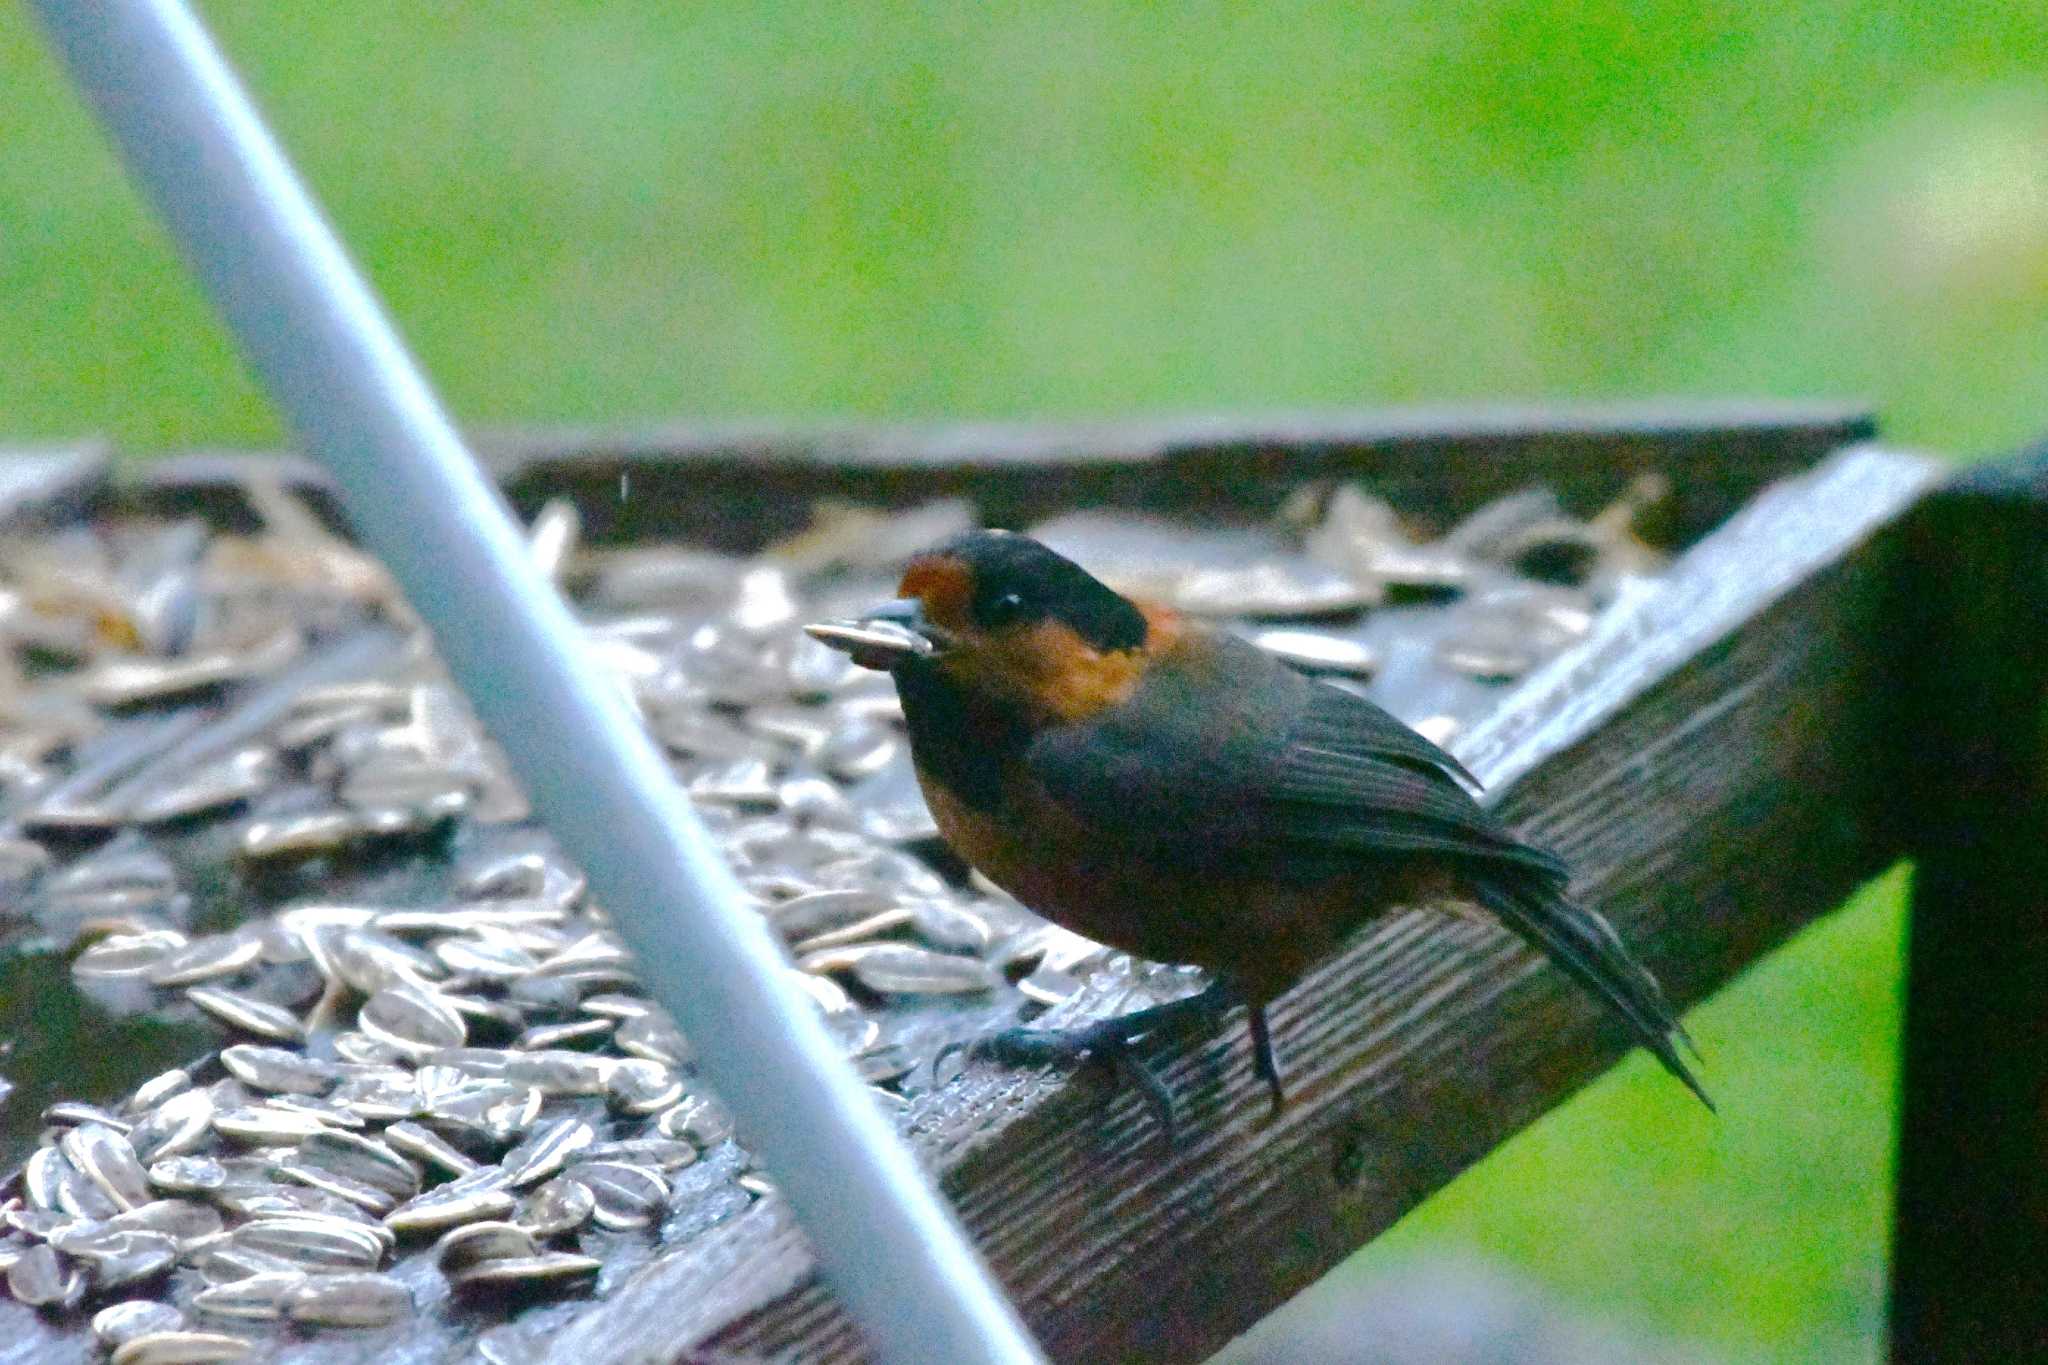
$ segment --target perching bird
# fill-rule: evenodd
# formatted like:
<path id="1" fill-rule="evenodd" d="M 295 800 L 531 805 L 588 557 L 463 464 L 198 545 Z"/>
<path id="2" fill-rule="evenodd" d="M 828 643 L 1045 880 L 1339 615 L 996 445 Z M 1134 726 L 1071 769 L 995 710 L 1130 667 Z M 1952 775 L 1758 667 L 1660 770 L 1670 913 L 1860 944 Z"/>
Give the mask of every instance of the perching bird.
<path id="1" fill-rule="evenodd" d="M 1063 1033 L 1015 1028 L 977 1045 L 976 1052 L 1022 1063 L 1100 1052 L 1120 1056 L 1130 1039 L 1235 1001 L 1248 1007 L 1255 1068 L 1280 1108 L 1285 1092 L 1266 1023 L 1266 1006 L 1367 922 L 1398 906 L 1465 901 L 1485 908 L 1552 959 L 1628 1024 L 1635 1038 L 1712 1108 L 1671 1040 L 1686 1038 L 1655 983 L 1602 917 L 1567 896 L 1568 869 L 1551 854 L 1519 841 L 1467 794 L 1472 778 L 1451 756 L 1371 702 L 1298 673 L 1251 644 L 1159 606 L 1127 600 L 1060 555 L 1022 534 L 976 530 L 910 561 L 896 599 L 853 622 L 811 626 L 813 636 L 892 676 L 900 694 L 918 778 L 939 830 L 954 851 L 1030 908 L 1088 937 L 1156 961 L 1199 964 L 1215 981 L 1204 995 Z M 1135 1069 L 1171 1119 L 1163 1087 Z"/>

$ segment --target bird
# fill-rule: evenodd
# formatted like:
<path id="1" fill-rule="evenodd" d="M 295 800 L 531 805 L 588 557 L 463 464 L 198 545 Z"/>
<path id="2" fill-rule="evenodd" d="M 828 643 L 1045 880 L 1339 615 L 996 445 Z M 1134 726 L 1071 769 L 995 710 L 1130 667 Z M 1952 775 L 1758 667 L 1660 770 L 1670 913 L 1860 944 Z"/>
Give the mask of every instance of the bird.
<path id="1" fill-rule="evenodd" d="M 1521 840 L 1473 797 L 1479 784 L 1454 757 L 1368 699 L 1302 673 L 1243 638 L 1156 603 L 1124 597 L 1067 558 L 1021 532 L 972 530 L 907 560 L 896 597 L 850 619 L 808 625 L 812 637 L 891 677 L 900 699 L 914 770 L 940 835 L 953 851 L 1029 909 L 1086 937 L 1151 960 L 1200 966 L 1212 983 L 1197 995 L 1067 1030 L 1015 1027 L 976 1041 L 970 1053 L 1017 1065 L 1107 1056 L 1143 1086 L 1172 1132 L 1172 1101 L 1159 1079 L 1131 1060 L 1130 1043 L 1244 1006 L 1255 1071 L 1279 1113 L 1287 1096 L 1267 1017 L 1272 1002 L 1359 929 L 1400 906 L 1478 906 L 1543 953 L 1626 1024 L 1632 1036 L 1711 1110 L 1714 1104 L 1676 1047 L 1692 1045 L 1657 985 L 1604 917 L 1569 895 L 1570 871 L 1553 853 Z"/>

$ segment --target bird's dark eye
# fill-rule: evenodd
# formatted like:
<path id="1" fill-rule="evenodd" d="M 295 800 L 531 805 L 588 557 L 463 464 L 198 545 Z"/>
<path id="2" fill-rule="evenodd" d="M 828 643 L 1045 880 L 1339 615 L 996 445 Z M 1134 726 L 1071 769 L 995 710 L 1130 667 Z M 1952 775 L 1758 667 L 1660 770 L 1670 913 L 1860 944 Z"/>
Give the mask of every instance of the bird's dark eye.
<path id="1" fill-rule="evenodd" d="M 1021 620 L 1028 614 L 1029 606 L 1024 595 L 1014 590 L 993 596 L 984 602 L 978 614 L 984 628 L 999 629 Z"/>

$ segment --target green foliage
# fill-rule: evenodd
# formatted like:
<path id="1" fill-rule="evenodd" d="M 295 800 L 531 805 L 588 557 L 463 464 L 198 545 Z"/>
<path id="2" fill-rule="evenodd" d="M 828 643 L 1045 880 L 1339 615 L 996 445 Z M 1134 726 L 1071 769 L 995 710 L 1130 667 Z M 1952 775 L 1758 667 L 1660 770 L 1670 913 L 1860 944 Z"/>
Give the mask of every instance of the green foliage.
<path id="1" fill-rule="evenodd" d="M 1899 976 L 1907 879 L 1903 868 L 1868 887 L 1845 908 L 1766 959 L 1689 1016 L 1721 1114 L 1709 1117 L 1641 1052 L 1503 1147 L 1356 1257 L 1341 1274 L 1357 1275 L 1456 1248 L 1510 1261 L 1592 1314 L 1637 1318 L 1660 1333 L 1717 1347 L 1740 1360 L 1837 1360 L 1875 1355 L 1889 1242 Z"/>
<path id="2" fill-rule="evenodd" d="M 384 0 L 282 7 L 239 0 L 205 9 L 454 405 L 470 421 L 621 419 L 629 416 L 1026 413 L 1672 392 L 1864 395 L 1882 404 L 1898 434 L 1951 446 L 2011 442 L 2029 430 L 2048 371 L 2048 210 L 2007 205 L 1978 237 L 1957 241 L 1950 221 L 2011 188 L 2000 157 L 2040 156 L 2048 12 L 2036 6 L 1511 4 L 1242 6 L 671 4 L 428 6 Z M 273 420 L 32 36 L 21 8 L 0 10 L 0 312 L 0 424 L 13 433 L 106 429 L 132 446 L 272 438 Z"/>
<path id="3" fill-rule="evenodd" d="M 1527 3 L 1248 6 L 398 3 L 284 6 L 223 0 L 204 8 L 452 404 L 470 423 L 729 416 L 1036 414 L 1657 393 L 1864 396 L 1898 437 L 1971 452 L 2018 443 L 2048 417 L 2048 9 L 2038 5 Z M 1699 1012 L 1725 1119 L 1710 1126 L 1638 1059 L 1504 1150 L 1367 1253 L 1368 1262 L 1454 1241 L 1510 1257 L 1584 1301 L 1749 1353 L 1798 1358 L 1871 1347 L 1880 1293 L 1900 909 L 1890 881 Z M 13 5 L 0 18 L 0 433 L 33 437 L 104 431 L 131 448 L 276 439 L 275 421 Z"/>

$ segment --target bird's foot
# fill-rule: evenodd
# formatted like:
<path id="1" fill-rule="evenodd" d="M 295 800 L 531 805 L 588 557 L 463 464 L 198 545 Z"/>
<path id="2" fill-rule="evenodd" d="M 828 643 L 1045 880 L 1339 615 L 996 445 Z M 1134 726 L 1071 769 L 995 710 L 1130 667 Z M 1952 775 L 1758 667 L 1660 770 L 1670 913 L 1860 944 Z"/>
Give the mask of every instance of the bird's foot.
<path id="1" fill-rule="evenodd" d="M 988 1060 L 1013 1067 L 1096 1062 L 1109 1065 L 1138 1089 L 1157 1118 L 1170 1146 L 1178 1139 L 1176 1104 L 1163 1079 L 1136 1056 L 1132 1045 L 1153 1035 L 1185 1032 L 1210 1021 L 1235 1001 L 1228 987 L 1219 981 L 1188 997 L 1069 1029 L 1010 1028 L 944 1049 L 935 1061 L 935 1069 L 955 1051 L 964 1051 L 969 1060 Z"/>

